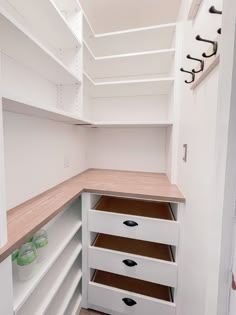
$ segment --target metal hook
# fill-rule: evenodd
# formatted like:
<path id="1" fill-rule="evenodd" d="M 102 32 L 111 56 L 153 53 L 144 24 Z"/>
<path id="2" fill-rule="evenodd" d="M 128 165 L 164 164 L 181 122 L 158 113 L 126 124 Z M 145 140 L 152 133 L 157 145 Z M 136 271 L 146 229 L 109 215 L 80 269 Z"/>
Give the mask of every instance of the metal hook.
<path id="1" fill-rule="evenodd" d="M 221 16 L 222 13 L 223 12 L 218 10 L 214 7 L 216 6 L 211 6 L 209 10 L 209 13 L 214 14 L 220 14 Z"/>
<path id="2" fill-rule="evenodd" d="M 222 15 L 223 12 L 219 10 L 218 10 L 213 6 L 211 6 L 209 10 L 210 13 L 213 14 L 217 14 Z M 221 28 L 217 30 L 217 33 L 221 35 Z"/>
<path id="3" fill-rule="evenodd" d="M 185 80 L 185 83 L 188 84 L 189 84 L 195 81 L 195 73 L 194 73 L 191 71 L 187 71 L 182 68 L 181 67 L 180 71 L 191 74 L 192 76 L 192 80 L 190 81 Z"/>
<path id="4" fill-rule="evenodd" d="M 208 55 L 205 53 L 204 53 L 201 55 L 205 58 L 209 58 L 217 54 L 218 47 L 218 43 L 215 41 L 213 41 L 201 38 L 200 34 L 199 36 L 198 34 L 196 37 L 196 40 L 209 43 L 213 45 L 213 53 L 209 55 Z"/>
<path id="5" fill-rule="evenodd" d="M 194 69 L 191 71 L 196 74 L 197 73 L 199 73 L 203 71 L 204 69 L 204 60 L 198 59 L 190 56 L 190 54 L 189 54 L 185 57 L 188 59 L 200 62 L 201 68 L 200 66 L 200 70 L 197 71 Z"/>

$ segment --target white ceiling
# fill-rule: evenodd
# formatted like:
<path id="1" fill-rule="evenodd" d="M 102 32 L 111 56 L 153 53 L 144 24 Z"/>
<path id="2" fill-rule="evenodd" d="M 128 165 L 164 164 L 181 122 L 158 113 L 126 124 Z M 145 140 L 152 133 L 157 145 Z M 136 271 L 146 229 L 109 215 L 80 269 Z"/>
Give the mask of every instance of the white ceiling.
<path id="1" fill-rule="evenodd" d="M 80 0 L 81 5 L 88 18 L 90 23 L 96 34 L 124 30 L 131 28 L 136 28 L 150 26 L 175 22 L 177 19 L 179 8 L 181 0 Z"/>

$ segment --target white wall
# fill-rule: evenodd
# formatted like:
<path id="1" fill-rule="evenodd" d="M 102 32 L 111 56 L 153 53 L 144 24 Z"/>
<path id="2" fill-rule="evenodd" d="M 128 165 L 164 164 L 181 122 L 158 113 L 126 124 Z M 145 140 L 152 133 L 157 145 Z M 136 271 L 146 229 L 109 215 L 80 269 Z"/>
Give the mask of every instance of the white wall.
<path id="1" fill-rule="evenodd" d="M 141 96 L 119 97 L 93 98 L 90 104 L 91 108 L 91 115 L 90 119 L 93 121 L 116 122 L 145 122 L 168 121 L 168 107 L 169 109 L 168 96 L 166 95 L 161 95 L 157 96 L 153 96 Z"/>
<path id="2" fill-rule="evenodd" d="M 86 161 L 85 157 L 86 145 L 85 129 L 80 127 L 32 117 L 6 112 L 3 115 L 5 158 L 6 181 L 6 188 L 7 210 L 23 202 L 73 176 L 86 169 Z M 64 168 L 64 162 L 69 163 L 69 167 Z"/>
<path id="3" fill-rule="evenodd" d="M 166 128 L 93 128 L 88 130 L 89 134 L 88 139 L 89 143 L 88 154 L 88 163 L 89 167 L 135 171 L 158 172 L 165 172 L 166 168 Z"/>

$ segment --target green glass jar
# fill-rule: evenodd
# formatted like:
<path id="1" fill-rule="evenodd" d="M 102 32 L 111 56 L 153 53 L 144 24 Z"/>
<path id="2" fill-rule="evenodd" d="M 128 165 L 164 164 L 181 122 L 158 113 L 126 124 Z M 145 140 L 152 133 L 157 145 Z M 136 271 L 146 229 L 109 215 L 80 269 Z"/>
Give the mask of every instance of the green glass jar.
<path id="1" fill-rule="evenodd" d="M 24 244 L 20 247 L 18 256 L 17 258 L 17 262 L 18 276 L 21 281 L 25 281 L 31 278 L 34 274 L 37 255 L 37 254 L 35 246 L 32 242 L 29 242 Z"/>
<path id="2" fill-rule="evenodd" d="M 47 252 L 48 238 L 47 232 L 44 230 L 42 229 L 33 235 L 32 241 L 34 244 L 37 250 L 37 260 L 38 262 L 42 262 L 47 256 Z"/>

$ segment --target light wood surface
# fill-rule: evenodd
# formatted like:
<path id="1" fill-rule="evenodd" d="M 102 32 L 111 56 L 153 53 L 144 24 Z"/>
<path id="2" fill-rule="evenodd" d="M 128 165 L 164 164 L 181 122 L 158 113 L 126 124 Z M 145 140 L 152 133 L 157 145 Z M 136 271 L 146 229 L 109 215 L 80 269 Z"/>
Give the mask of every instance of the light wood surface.
<path id="1" fill-rule="evenodd" d="M 179 202 L 185 202 L 184 197 L 176 185 L 172 185 L 165 174 L 139 172 L 119 171 L 95 169 L 90 169 L 66 181 L 39 195 L 20 205 L 8 211 L 7 217 L 8 233 L 8 242 L 0 250 L 0 263 L 7 257 L 34 233 L 48 222 L 63 209 L 75 199 L 84 191 L 141 198 L 148 198 L 156 200 Z"/>

